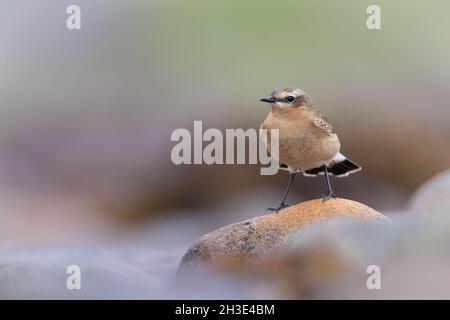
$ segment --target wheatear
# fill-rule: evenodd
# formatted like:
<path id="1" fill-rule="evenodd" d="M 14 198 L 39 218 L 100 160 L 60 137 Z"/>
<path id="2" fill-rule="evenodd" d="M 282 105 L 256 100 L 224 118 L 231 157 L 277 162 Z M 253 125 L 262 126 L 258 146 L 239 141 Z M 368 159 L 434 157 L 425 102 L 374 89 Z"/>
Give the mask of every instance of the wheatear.
<path id="1" fill-rule="evenodd" d="M 268 137 L 267 142 L 269 151 L 271 141 L 270 129 L 279 129 L 279 158 L 280 168 L 287 169 L 290 173 L 288 184 L 279 207 L 269 209 L 277 212 L 281 209 L 287 207 L 286 201 L 290 187 L 297 173 L 301 172 L 306 176 L 325 175 L 327 191 L 323 196 L 324 201 L 336 196 L 331 187 L 329 175 L 342 177 L 361 170 L 361 167 L 351 161 L 340 153 L 340 143 L 338 138 L 327 118 L 316 110 L 312 98 L 300 89 L 287 87 L 274 90 L 270 96 L 260 99 L 260 101 L 270 103 L 273 108 L 261 125 L 262 129 L 268 129 Z"/>

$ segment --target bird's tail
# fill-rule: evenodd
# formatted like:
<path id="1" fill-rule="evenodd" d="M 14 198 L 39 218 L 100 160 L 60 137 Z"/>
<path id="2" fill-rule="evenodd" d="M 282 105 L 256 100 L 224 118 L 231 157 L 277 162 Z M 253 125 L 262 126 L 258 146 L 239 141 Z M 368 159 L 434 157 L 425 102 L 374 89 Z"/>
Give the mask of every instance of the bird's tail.
<path id="1" fill-rule="evenodd" d="M 326 165 L 329 174 L 338 177 L 344 177 L 348 175 L 361 170 L 361 167 L 350 160 L 344 156 L 340 152 Z M 304 176 L 312 176 L 323 175 L 325 172 L 325 165 L 320 167 L 311 169 L 303 172 Z"/>

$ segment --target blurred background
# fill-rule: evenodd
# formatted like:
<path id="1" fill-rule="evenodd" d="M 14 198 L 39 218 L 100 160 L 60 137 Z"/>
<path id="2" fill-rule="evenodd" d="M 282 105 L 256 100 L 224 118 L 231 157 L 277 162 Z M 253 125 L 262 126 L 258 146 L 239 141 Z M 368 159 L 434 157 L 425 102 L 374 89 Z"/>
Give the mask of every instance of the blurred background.
<path id="1" fill-rule="evenodd" d="M 193 129 L 193 120 L 202 120 L 204 128 L 258 128 L 270 107 L 257 101 L 276 87 L 287 85 L 299 87 L 311 95 L 331 121 L 341 140 L 343 153 L 363 167 L 363 171 L 346 179 L 333 179 L 335 189 L 340 196 L 357 200 L 383 212 L 401 215 L 412 193 L 426 180 L 450 166 L 450 44 L 445 35 L 450 27 L 448 0 L 361 1 L 287 0 L 278 1 L 196 0 L 187 1 L 43 0 L 38 2 L 2 0 L 0 7 L 0 253 L 7 254 L 40 248 L 116 244 L 163 250 L 171 269 L 175 268 L 184 250 L 203 233 L 228 223 L 259 215 L 279 201 L 287 179 L 285 171 L 273 176 L 260 176 L 258 165 L 173 165 L 170 158 L 172 131 L 177 128 Z M 322 179 L 302 178 L 297 180 L 288 203 L 319 197 L 325 189 Z M 366 7 L 375 3 L 381 7 L 382 30 L 369 31 L 366 27 Z M 71 3 L 81 6 L 81 31 L 66 29 L 66 9 Z"/>

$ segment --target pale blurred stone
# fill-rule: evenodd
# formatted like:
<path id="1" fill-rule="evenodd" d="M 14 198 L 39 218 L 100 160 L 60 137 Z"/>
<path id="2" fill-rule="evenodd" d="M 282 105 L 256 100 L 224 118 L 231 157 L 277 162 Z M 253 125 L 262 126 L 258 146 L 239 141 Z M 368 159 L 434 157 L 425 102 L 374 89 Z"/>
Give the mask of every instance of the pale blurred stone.
<path id="1" fill-rule="evenodd" d="M 450 212 L 450 170 L 446 170 L 433 177 L 422 185 L 414 194 L 411 199 L 410 204 L 412 211 L 427 214 L 431 213 Z"/>

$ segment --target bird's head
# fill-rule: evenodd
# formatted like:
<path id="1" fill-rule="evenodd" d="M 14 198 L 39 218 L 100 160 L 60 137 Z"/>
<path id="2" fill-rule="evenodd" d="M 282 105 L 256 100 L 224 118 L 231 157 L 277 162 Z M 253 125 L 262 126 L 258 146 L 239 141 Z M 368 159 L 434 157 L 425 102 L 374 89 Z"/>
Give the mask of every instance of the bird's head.
<path id="1" fill-rule="evenodd" d="M 282 87 L 284 88 L 279 88 L 273 91 L 270 96 L 265 97 L 260 99 L 260 101 L 268 103 L 275 107 L 288 108 L 299 108 L 306 109 L 312 106 L 313 102 L 311 97 L 300 89 L 291 87 Z"/>

